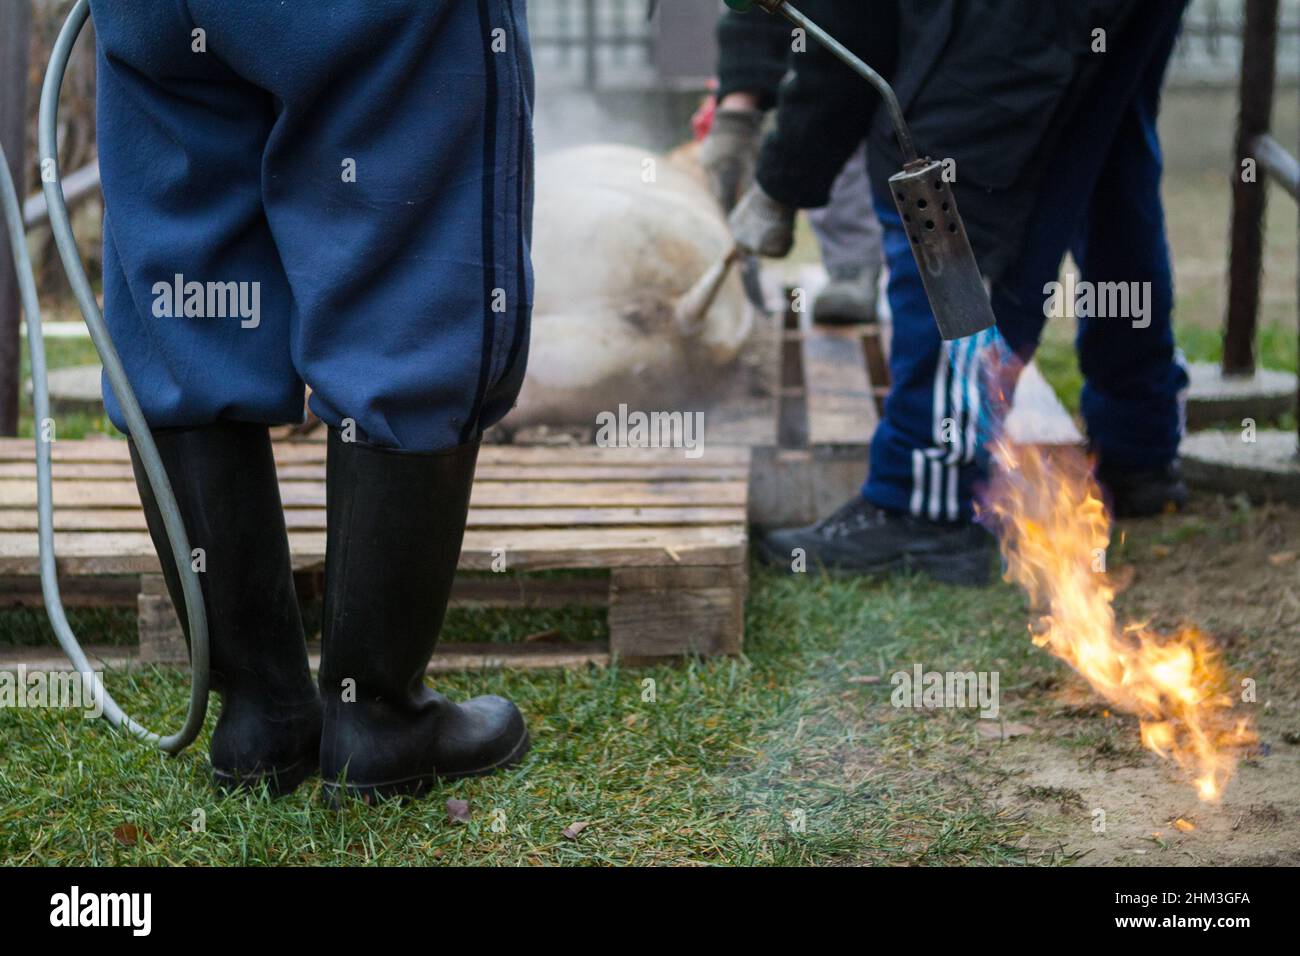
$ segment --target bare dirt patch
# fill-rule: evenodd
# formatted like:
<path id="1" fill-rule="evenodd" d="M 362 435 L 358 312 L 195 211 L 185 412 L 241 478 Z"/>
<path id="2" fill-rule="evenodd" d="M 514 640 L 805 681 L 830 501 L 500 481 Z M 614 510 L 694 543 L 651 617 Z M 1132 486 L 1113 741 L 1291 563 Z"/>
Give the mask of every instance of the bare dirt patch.
<path id="1" fill-rule="evenodd" d="M 1000 806 L 1022 812 L 1032 827 L 1022 844 L 1032 851 L 1054 850 L 1081 863 L 1097 865 L 1300 865 L 1300 560 L 1300 512 L 1280 506 L 1260 506 L 1208 496 L 1197 498 L 1188 513 L 1120 527 L 1111 572 L 1126 587 L 1116 601 L 1122 619 L 1144 620 L 1161 631 L 1194 624 L 1214 637 L 1236 676 L 1256 681 L 1257 703 L 1240 705 L 1253 712 L 1261 745 L 1245 758 L 1218 805 L 1201 802 L 1179 769 L 1140 748 L 1135 720 L 1105 711 L 1079 679 L 1069 676 L 1036 700 L 1027 696 L 1004 706 L 1021 710 L 1035 732 L 999 745 L 989 753 L 986 771 L 1003 776 L 994 796 Z"/>

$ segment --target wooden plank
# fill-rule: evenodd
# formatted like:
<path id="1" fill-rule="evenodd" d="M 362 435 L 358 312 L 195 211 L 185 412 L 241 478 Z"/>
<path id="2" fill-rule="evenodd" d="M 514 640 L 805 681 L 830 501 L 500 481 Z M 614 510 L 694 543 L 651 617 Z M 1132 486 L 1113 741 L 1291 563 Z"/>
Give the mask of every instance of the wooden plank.
<path id="1" fill-rule="evenodd" d="M 426 670 L 428 674 L 484 670 L 501 670 L 582 669 L 589 666 L 606 667 L 610 661 L 609 645 L 603 641 L 574 641 L 576 642 L 496 643 L 444 642 L 439 644 Z M 318 669 L 320 657 L 311 654 L 310 661 L 312 667 Z"/>
<path id="2" fill-rule="evenodd" d="M 469 571 L 490 571 L 499 553 L 504 553 L 510 570 L 609 568 L 631 566 L 715 565 L 739 563 L 745 559 L 746 535 L 743 526 L 708 526 L 653 529 L 605 528 L 468 530 L 459 567 Z M 159 565 L 147 532 L 55 532 L 60 574 L 117 574 L 158 572 Z M 0 532 L 0 575 L 31 575 L 39 573 L 37 536 L 26 532 Z M 325 544 L 324 532 L 296 532 L 289 534 L 292 561 L 295 570 L 310 570 L 323 565 Z"/>
<path id="3" fill-rule="evenodd" d="M 181 625 L 167 590 L 163 576 L 159 573 L 142 575 L 140 579 L 140 592 L 137 597 L 137 622 L 139 657 L 142 663 L 169 664 L 185 664 L 188 660 L 188 648 Z"/>
<path id="4" fill-rule="evenodd" d="M 500 464 L 479 466 L 475 476 L 476 482 L 507 481 L 584 483 L 627 480 L 646 481 L 736 481 L 746 479 L 746 468 L 739 465 L 649 463 L 639 466 L 629 463 L 615 464 L 592 464 L 520 465 Z M 73 461 L 56 463 L 54 467 L 55 480 L 99 481 L 103 480 L 134 481 L 130 462 L 93 462 Z M 280 464 L 277 469 L 280 482 L 305 481 L 324 482 L 326 475 L 325 462 Z M 0 479 L 36 480 L 35 460 L 0 461 Z"/>
<path id="5" fill-rule="evenodd" d="M 532 580 L 514 573 L 460 578 L 452 596 L 453 607 L 607 607 L 620 652 L 629 661 L 686 653 L 732 653 L 740 648 L 747 540 L 745 518 L 751 455 L 748 448 L 707 449 L 704 459 L 687 461 L 679 450 L 508 447 L 486 450 L 475 486 L 460 568 L 469 572 L 511 571 L 586 569 L 611 572 L 600 577 Z M 118 583 L 124 574 L 142 576 L 136 600 L 141 639 L 140 652 L 111 651 L 126 667 L 183 657 L 179 623 L 163 586 L 122 441 L 59 442 L 55 447 L 56 542 L 61 580 L 92 584 L 101 576 Z M 324 560 L 325 532 L 323 443 L 276 448 L 293 565 L 300 582 L 318 581 Z M 0 442 L 0 574 L 34 586 L 39 566 L 36 537 L 34 449 L 28 441 Z M 610 660 L 610 646 L 539 643 L 522 645 L 446 645 L 435 658 L 430 670 L 602 666 Z"/>
<path id="6" fill-rule="evenodd" d="M 454 581 L 450 603 L 452 607 L 479 608 L 483 607 L 525 609 L 572 607 L 603 607 L 609 604 L 609 582 L 607 576 L 549 579 L 537 579 L 505 573 L 480 576 L 459 574 Z"/>
<path id="7" fill-rule="evenodd" d="M 684 654 L 718 655 L 739 653 L 742 645 L 746 566 L 736 565 L 730 568 L 707 569 L 711 574 L 704 574 L 704 569 L 656 568 L 618 568 L 611 572 L 610 608 L 608 617 L 611 651 L 631 663 Z"/>
<path id="8" fill-rule="evenodd" d="M 22 646 L 0 645 L 0 670 L 12 670 L 22 665 L 32 671 L 62 672 L 72 670 L 72 665 L 60 648 L 52 646 Z M 92 667 L 98 670 L 117 670 L 132 671 L 140 668 L 137 650 L 133 645 L 97 645 L 82 645 Z"/>
<path id="9" fill-rule="evenodd" d="M 880 326 L 876 325 L 862 330 L 862 341 L 867 368 L 867 374 L 878 415 L 883 415 L 885 400 L 889 394 L 892 377 L 889 369 L 887 354 Z"/>
<path id="10" fill-rule="evenodd" d="M 608 645 L 602 641 L 576 641 L 557 643 L 440 643 L 425 671 L 430 674 L 490 669 L 577 669 L 589 666 L 606 667 L 610 660 Z M 62 671 L 71 669 L 71 664 L 57 647 L 0 647 L 0 669 L 13 670 L 21 664 L 30 670 Z M 149 665 L 132 647 L 94 645 L 84 648 L 93 666 L 109 671 L 133 671 Z M 320 655 L 317 647 L 309 651 L 309 666 L 318 671 Z M 179 669 L 188 670 L 188 664 L 180 664 Z"/>
<path id="11" fill-rule="evenodd" d="M 62 603 L 67 607 L 126 607 L 135 604 L 139 588 L 139 574 L 87 577 L 62 577 L 59 581 L 59 592 Z M 12 576 L 0 577 L 0 607 L 38 607 L 44 604 L 39 577 L 28 575 L 19 577 Z"/>
<path id="12" fill-rule="evenodd" d="M 602 508 L 478 508 L 471 510 L 468 520 L 469 528 L 618 526 L 627 527 L 739 524 L 745 520 L 745 509 L 735 506 L 677 507 L 646 507 L 630 506 Z M 145 531 L 146 527 L 143 511 L 137 508 L 55 508 L 54 519 L 55 531 Z M 324 530 L 327 512 L 322 508 L 292 508 L 285 511 L 288 530 Z M 0 531 L 36 531 L 39 519 L 33 508 L 0 508 Z"/>
<path id="13" fill-rule="evenodd" d="M 868 445 L 878 423 L 876 408 L 868 377 L 860 330 L 853 327 L 812 326 L 802 332 L 802 348 L 809 434 L 808 441 L 811 446 Z"/>
<path id="14" fill-rule="evenodd" d="M 32 4 L 7 2 L 0 5 L 0 142 L 19 198 L 25 194 L 27 118 L 28 55 L 32 37 Z M 7 229 L 0 229 L 0 435 L 15 435 L 18 429 L 21 380 L 20 312 L 21 296 Z"/>
<path id="15" fill-rule="evenodd" d="M 587 505 L 598 506 L 674 506 L 721 505 L 744 506 L 747 494 L 747 482 L 739 480 L 703 482 L 679 481 L 647 482 L 643 481 L 569 482 L 532 483 L 521 481 L 476 483 L 471 494 L 471 507 L 545 507 Z M 78 508 L 138 507 L 139 497 L 134 481 L 63 481 L 56 477 L 53 483 L 54 499 L 60 506 Z M 325 507 L 325 487 L 323 483 L 281 482 L 280 489 L 284 508 Z M 15 479 L 0 479 L 0 503 L 6 508 L 35 508 L 37 501 L 37 489 L 34 482 Z"/>
<path id="16" fill-rule="evenodd" d="M 735 587 L 738 582 L 743 583 L 748 569 L 743 565 L 705 565 L 701 566 L 656 567 L 633 567 L 619 568 L 617 576 L 617 586 L 623 590 L 642 589 L 661 589 L 673 586 L 688 588 L 722 588 Z"/>
<path id="17" fill-rule="evenodd" d="M 807 398 L 804 381 L 804 366 L 802 354 L 802 332 L 800 328 L 800 315 L 794 311 L 794 299 L 789 298 L 789 307 L 783 317 L 783 329 L 779 365 L 780 387 L 776 413 L 777 439 L 773 448 L 756 449 L 754 461 L 766 461 L 775 449 L 806 448 L 809 438 Z M 787 501 L 773 499 L 764 493 L 773 488 L 771 477 L 755 465 L 751 465 L 751 507 L 758 518 L 787 507 Z"/>
<path id="18" fill-rule="evenodd" d="M 749 460 L 749 448 L 740 446 L 717 444 L 705 446 L 701 458 L 688 460 L 683 449 L 625 448 L 601 447 L 593 445 L 558 446 L 485 445 L 481 448 L 478 461 L 480 466 L 550 467 L 557 465 L 621 465 L 640 467 L 662 464 L 682 464 L 712 467 L 745 467 Z M 127 441 L 105 437 L 87 439 L 55 441 L 50 449 L 53 462 L 130 462 Z M 305 463 L 324 462 L 326 454 L 324 442 L 279 442 L 272 445 L 277 463 Z M 35 461 L 34 441 L 29 438 L 0 438 L 0 461 Z"/>
<path id="19" fill-rule="evenodd" d="M 609 584 L 607 576 L 549 579 L 541 579 L 504 573 L 480 576 L 463 574 L 456 577 L 450 600 L 452 607 L 531 609 L 571 607 L 603 607 L 608 605 Z M 59 582 L 61 600 L 67 607 L 125 607 L 133 605 L 142 591 L 142 581 L 155 575 L 126 574 L 89 577 L 65 576 Z M 39 607 L 43 603 L 40 578 L 29 576 L 0 576 L 0 607 Z"/>

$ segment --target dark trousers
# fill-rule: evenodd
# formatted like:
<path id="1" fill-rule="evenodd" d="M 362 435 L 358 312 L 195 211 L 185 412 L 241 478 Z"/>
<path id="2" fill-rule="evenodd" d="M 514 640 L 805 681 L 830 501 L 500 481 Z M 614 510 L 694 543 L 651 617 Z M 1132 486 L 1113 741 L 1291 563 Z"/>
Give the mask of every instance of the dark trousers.
<path id="1" fill-rule="evenodd" d="M 532 293 L 529 253 L 532 195 L 532 72 L 523 0 L 303 0 L 240 2 L 229 0 L 92 0 L 98 47 L 98 140 L 105 204 L 104 312 L 151 427 L 186 427 L 227 420 L 272 424 L 302 421 L 305 383 L 315 412 L 336 429 L 354 426 L 357 439 L 400 449 L 433 452 L 470 441 L 509 410 L 524 374 Z M 123 427 L 116 401 L 105 394 L 109 415 Z"/>
<path id="2" fill-rule="evenodd" d="M 1095 305 L 1079 314 L 1077 346 L 1085 384 L 1081 402 L 1090 443 L 1101 461 L 1120 470 L 1141 470 L 1165 465 L 1176 456 L 1183 428 L 1182 396 L 1189 381 L 1175 346 L 1172 327 L 1173 279 L 1160 192 L 1162 157 L 1156 127 L 1160 92 L 1185 4 L 1160 2 L 1144 6 L 1137 23 L 1106 55 L 1109 60 L 1048 167 L 1018 260 L 991 291 L 1000 337 L 1025 359 L 1032 355 L 1047 317 L 1045 307 L 1067 251 L 1073 254 L 1084 280 L 1095 285 L 1121 283 L 1145 297 L 1145 316 L 1126 315 L 1102 317 Z M 981 353 L 994 345 L 995 333 L 944 344 L 940 339 L 903 226 L 887 191 L 875 203 L 884 229 L 893 327 L 890 362 L 893 386 L 872 445 L 864 497 L 878 506 L 941 521 L 969 520 L 976 487 L 988 471 L 982 437 L 990 433 L 990 404 L 982 386 Z"/>

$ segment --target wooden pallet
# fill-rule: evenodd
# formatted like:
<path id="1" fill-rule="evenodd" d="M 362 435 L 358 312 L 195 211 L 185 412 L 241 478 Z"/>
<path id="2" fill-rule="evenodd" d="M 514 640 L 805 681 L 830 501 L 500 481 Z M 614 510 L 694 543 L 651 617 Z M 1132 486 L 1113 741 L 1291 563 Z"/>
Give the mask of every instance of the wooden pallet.
<path id="1" fill-rule="evenodd" d="M 861 487 L 871 440 L 879 420 L 879 411 L 888 387 L 888 370 L 878 326 L 832 327 L 814 325 L 806 308 L 794 311 L 788 290 L 783 314 L 756 313 L 757 335 L 766 337 L 766 343 L 754 353 L 766 357 L 759 390 L 726 396 L 706 412 L 706 432 L 710 446 L 742 446 L 751 449 L 749 520 L 758 527 L 773 527 L 808 524 L 839 506 Z M 782 294 L 778 286 L 767 290 L 768 301 L 777 302 Z"/>
<path id="2" fill-rule="evenodd" d="M 751 517 L 756 525 L 771 527 L 808 524 L 825 516 L 859 491 L 866 473 L 870 444 L 877 428 L 889 379 L 879 325 L 838 327 L 813 324 L 807 310 L 795 311 L 791 305 L 781 318 L 780 388 L 776 412 L 776 432 L 773 444 L 756 449 L 751 484 Z"/>
<path id="3" fill-rule="evenodd" d="M 777 323 L 781 338 L 775 402 L 756 413 L 767 416 L 773 427 L 764 431 L 761 421 L 746 422 L 742 428 L 724 419 L 722 433 L 713 440 L 744 442 L 753 448 L 749 511 L 751 523 L 762 528 L 808 524 L 825 516 L 859 491 L 866 477 L 871 442 L 879 425 L 890 386 L 888 360 L 890 327 L 887 317 L 877 325 L 837 327 L 814 324 L 807 309 L 793 309 L 794 288 L 784 291 L 789 304 Z M 1079 428 L 1032 361 L 1022 371 L 1005 428 L 1018 443 L 1057 446 L 1082 444 Z M 818 288 L 826 279 L 820 268 L 804 269 L 800 274 L 800 295 L 806 302 L 808 289 Z"/>
<path id="4" fill-rule="evenodd" d="M 689 653 L 734 654 L 741 649 L 746 585 L 748 449 L 708 447 L 701 459 L 687 460 L 681 450 L 484 446 L 481 452 L 453 604 L 516 607 L 607 606 L 609 642 L 483 646 L 444 645 L 435 658 L 434 670 L 477 666 L 560 666 L 607 661 L 612 653 L 631 663 Z M 53 445 L 55 526 L 61 585 L 67 604 L 137 604 L 140 624 L 139 659 L 158 663 L 184 659 L 184 646 L 145 525 L 124 442 L 109 439 L 63 440 Z M 0 604 L 39 604 L 34 447 L 29 440 L 0 439 Z M 318 440 L 275 444 L 293 566 L 301 587 L 323 570 L 325 543 L 325 444 Z M 527 571 L 574 570 L 597 573 L 597 578 L 529 579 Z"/>

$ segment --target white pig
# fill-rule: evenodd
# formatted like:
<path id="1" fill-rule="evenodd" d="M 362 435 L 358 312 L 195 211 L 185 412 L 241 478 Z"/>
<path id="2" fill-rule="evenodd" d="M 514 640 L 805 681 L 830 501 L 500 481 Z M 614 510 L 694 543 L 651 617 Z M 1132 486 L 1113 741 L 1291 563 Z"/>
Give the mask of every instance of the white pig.
<path id="1" fill-rule="evenodd" d="M 673 327 L 673 304 L 729 247 L 730 235 L 724 215 L 701 181 L 679 162 L 635 147 L 602 144 L 578 147 L 550 154 L 538 163 L 532 255 L 536 279 L 529 365 L 517 406 L 506 420 L 507 427 L 535 424 L 592 424 L 597 414 L 625 403 L 633 408 L 669 410 L 707 401 L 734 372 L 754 329 L 754 314 L 733 271 L 700 328 L 692 332 Z"/>

